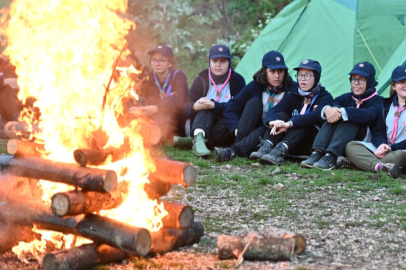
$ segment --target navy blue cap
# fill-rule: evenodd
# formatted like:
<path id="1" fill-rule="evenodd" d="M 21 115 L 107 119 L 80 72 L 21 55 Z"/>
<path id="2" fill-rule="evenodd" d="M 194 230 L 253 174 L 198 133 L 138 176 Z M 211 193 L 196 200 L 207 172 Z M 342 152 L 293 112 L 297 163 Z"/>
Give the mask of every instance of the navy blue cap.
<path id="1" fill-rule="evenodd" d="M 262 61 L 262 66 L 265 66 L 272 70 L 279 69 L 284 69 L 288 70 L 288 68 L 285 64 L 284 58 L 282 54 L 276 51 L 272 50 L 264 55 Z"/>
<path id="2" fill-rule="evenodd" d="M 153 55 L 155 53 L 160 53 L 168 57 L 172 57 L 173 59 L 174 55 L 172 50 L 169 46 L 161 44 L 162 45 L 158 45 L 157 47 L 152 50 L 148 52 L 148 55 Z"/>
<path id="3" fill-rule="evenodd" d="M 296 71 L 303 68 L 303 69 L 307 69 L 317 71 L 321 76 L 322 70 L 320 63 L 318 61 L 310 59 L 304 59 L 299 65 L 299 66 L 294 68 Z"/>
<path id="4" fill-rule="evenodd" d="M 392 73 L 392 81 L 396 82 L 398 81 L 405 80 L 406 78 L 406 66 L 399 66 L 395 68 Z"/>
<path id="5" fill-rule="evenodd" d="M 231 59 L 230 49 L 227 46 L 223 45 L 215 45 L 210 49 L 209 58 L 211 59 L 222 58 L 226 58 Z"/>
<path id="6" fill-rule="evenodd" d="M 369 77 L 374 78 L 376 73 L 374 66 L 371 63 L 367 62 L 361 62 L 356 64 L 349 74 L 349 75 L 353 75 L 354 74 L 359 75 L 363 77 Z"/>

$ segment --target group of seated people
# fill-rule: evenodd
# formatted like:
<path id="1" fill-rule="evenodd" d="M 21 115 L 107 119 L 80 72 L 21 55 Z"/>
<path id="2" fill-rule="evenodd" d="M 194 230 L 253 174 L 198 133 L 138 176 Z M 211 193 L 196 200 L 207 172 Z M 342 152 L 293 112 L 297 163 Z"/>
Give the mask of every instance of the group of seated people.
<path id="1" fill-rule="evenodd" d="M 231 56 L 229 48 L 223 45 L 215 45 L 210 49 L 208 68 L 200 72 L 189 89 L 185 74 L 177 69 L 171 47 L 164 45 L 160 45 L 150 52 L 151 73 L 138 89 L 138 94 L 150 100 L 149 105 L 156 106 L 153 112 L 155 119 L 166 119 L 159 125 L 170 126 L 174 134 L 182 134 L 173 138 L 175 146 L 190 147 L 195 155 L 201 157 L 210 155 L 210 149 L 214 149 L 215 158 L 217 162 L 229 161 L 236 157 L 245 157 L 265 163 L 279 165 L 284 163 L 286 157 L 299 156 L 308 156 L 300 163 L 303 168 L 318 168 L 324 170 L 347 167 L 373 172 L 384 171 L 395 178 L 402 174 L 402 168 L 406 169 L 406 115 L 401 113 L 405 110 L 406 90 L 406 66 L 399 66 L 393 70 L 390 98 L 379 97 L 376 88 L 378 83 L 375 79 L 376 72 L 374 66 L 368 62 L 357 63 L 349 73 L 349 81 L 350 91 L 334 99 L 327 89 L 321 85 L 322 67 L 317 60 L 305 59 L 294 68 L 296 81 L 289 76 L 283 55 L 276 51 L 270 51 L 263 56 L 262 65 L 253 76 L 253 80 L 247 84 L 242 76 L 231 68 Z M 185 138 L 185 123 L 190 123 L 190 136 Z"/>

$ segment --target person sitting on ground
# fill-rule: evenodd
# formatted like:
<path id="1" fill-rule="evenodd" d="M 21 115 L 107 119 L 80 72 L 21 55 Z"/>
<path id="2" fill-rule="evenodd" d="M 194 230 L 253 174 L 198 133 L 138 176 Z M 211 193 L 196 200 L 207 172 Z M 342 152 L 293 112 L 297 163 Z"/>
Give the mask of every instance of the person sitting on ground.
<path id="1" fill-rule="evenodd" d="M 209 56 L 209 68 L 201 71 L 194 81 L 189 91 L 189 100 L 185 107 L 185 114 L 188 119 L 194 117 L 192 126 L 193 142 L 192 151 L 197 156 L 206 156 L 211 154 L 208 148 L 223 145 L 230 145 L 235 141 L 234 133 L 230 132 L 224 121 L 223 116 L 225 105 L 243 89 L 245 85 L 245 79 L 231 68 L 231 56 L 229 48 L 224 45 L 216 45 L 211 48 Z M 205 138 L 207 139 L 207 145 L 206 147 Z"/>
<path id="2" fill-rule="evenodd" d="M 183 112 L 183 107 L 186 101 L 188 89 L 187 78 L 183 72 L 177 69 L 172 49 L 168 45 L 161 44 L 156 47 L 147 54 L 151 56 L 150 61 L 152 70 L 149 73 L 146 79 L 142 81 L 136 92 L 139 96 L 139 101 L 137 101 L 137 108 L 142 114 L 153 117 L 157 125 L 160 127 L 164 140 L 172 137 L 174 133 L 181 133 L 184 131 Z"/>
<path id="3" fill-rule="evenodd" d="M 262 63 L 262 67 L 255 74 L 252 81 L 242 90 L 240 94 L 230 101 L 225 110 L 224 117 L 228 129 L 236 135 L 236 143 L 229 148 L 215 148 L 215 155 L 217 163 L 230 160 L 237 156 L 243 157 L 248 155 L 257 149 L 259 143 L 268 147 L 271 143 L 267 140 L 270 135 L 268 129 L 264 124 L 264 119 L 269 110 L 271 109 L 284 99 L 286 93 L 297 89 L 297 83 L 292 80 L 288 73 L 288 68 L 285 64 L 283 55 L 276 51 L 270 51 L 263 56 Z M 264 140 L 260 139 L 264 137 Z"/>
<path id="4" fill-rule="evenodd" d="M 373 65 L 368 62 L 363 62 L 355 65 L 349 74 L 352 89 L 350 93 L 343 94 L 335 99 L 330 105 L 323 108 L 321 114 L 322 118 L 327 120 L 322 126 L 314 141 L 312 149 L 313 151 L 308 159 L 302 161 L 301 166 L 307 168 L 317 168 L 325 170 L 330 170 L 334 168 L 336 163 L 337 157 L 344 153 L 344 149 L 347 143 L 354 140 L 363 140 L 367 134 L 368 127 L 373 125 L 377 121 L 382 102 L 382 98 L 378 96 L 375 87 L 378 83 L 375 79 L 375 69 Z"/>
<path id="5" fill-rule="evenodd" d="M 338 168 L 349 167 L 353 168 L 355 166 L 363 170 L 373 172 L 384 171 L 388 172 L 390 176 L 396 178 L 400 176 L 402 172 L 402 168 L 406 170 L 406 139 L 406 113 L 402 113 L 406 108 L 406 66 L 399 66 L 392 72 L 391 96 L 384 99 L 379 120 L 372 129 L 372 143 L 368 143 L 357 141 L 350 142 L 346 146 L 345 151 L 348 158 L 342 157 L 338 158 L 336 166 Z"/>

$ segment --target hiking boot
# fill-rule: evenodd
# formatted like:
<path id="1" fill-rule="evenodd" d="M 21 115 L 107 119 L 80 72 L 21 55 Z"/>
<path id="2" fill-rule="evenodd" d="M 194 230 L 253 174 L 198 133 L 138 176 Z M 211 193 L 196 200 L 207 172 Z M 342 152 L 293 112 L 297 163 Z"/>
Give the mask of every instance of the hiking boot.
<path id="1" fill-rule="evenodd" d="M 285 144 L 286 143 L 280 142 L 272 149 L 270 153 L 265 155 L 261 158 L 261 162 L 267 163 L 269 164 L 280 165 L 285 162 L 284 155 L 288 153 L 288 149 Z"/>
<path id="2" fill-rule="evenodd" d="M 193 138 L 189 137 L 185 137 L 175 136 L 173 138 L 173 143 L 174 147 L 182 148 L 184 149 L 188 149 L 192 148 L 193 144 Z"/>
<path id="3" fill-rule="evenodd" d="M 198 134 L 194 136 L 193 141 L 192 151 L 196 156 L 201 157 L 210 155 L 210 152 L 208 148 L 206 147 L 204 138 L 203 133 L 199 132 Z"/>
<path id="4" fill-rule="evenodd" d="M 268 154 L 270 153 L 273 147 L 273 143 L 268 140 L 263 140 L 260 136 L 259 141 L 260 139 L 260 144 L 258 145 L 259 149 L 256 151 L 251 153 L 251 154 L 249 157 L 249 159 L 254 160 L 261 159 L 263 155 Z"/>
<path id="5" fill-rule="evenodd" d="M 220 148 L 216 147 L 214 148 L 215 158 L 216 162 L 220 162 L 229 161 L 235 158 L 236 156 L 235 151 L 229 148 Z"/>
<path id="6" fill-rule="evenodd" d="M 301 167 L 306 168 L 313 168 L 314 163 L 320 160 L 321 156 L 322 158 L 324 154 L 322 152 L 318 151 L 313 151 L 309 158 L 301 162 Z"/>
<path id="7" fill-rule="evenodd" d="M 337 158 L 334 154 L 330 153 L 326 153 L 321 159 L 313 164 L 314 169 L 315 168 L 318 168 L 324 170 L 332 170 L 335 166 Z"/>
<path id="8" fill-rule="evenodd" d="M 398 178 L 402 174 L 402 170 L 398 165 L 391 163 L 378 163 L 375 168 L 376 168 L 376 171 L 380 171 L 381 170 L 388 173 L 392 178 Z"/>
<path id="9" fill-rule="evenodd" d="M 339 156 L 337 159 L 335 166 L 336 169 L 348 168 L 357 170 L 358 168 L 355 164 L 350 161 L 347 157 Z"/>

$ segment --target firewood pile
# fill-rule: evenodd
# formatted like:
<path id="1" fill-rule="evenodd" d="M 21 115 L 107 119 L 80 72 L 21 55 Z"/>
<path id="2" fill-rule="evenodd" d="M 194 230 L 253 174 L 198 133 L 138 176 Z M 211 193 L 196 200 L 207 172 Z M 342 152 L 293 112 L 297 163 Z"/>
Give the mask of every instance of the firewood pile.
<path id="1" fill-rule="evenodd" d="M 24 197 L 19 201 L 4 201 L 0 203 L 0 222 L 7 225 L 0 228 L 0 236 L 4 234 L 2 251 L 9 250 L 20 241 L 28 241 L 36 236 L 31 230 L 32 227 L 43 230 L 50 230 L 91 239 L 93 243 L 67 249 L 53 251 L 43 256 L 42 265 L 44 269 L 85 269 L 98 264 L 103 264 L 122 260 L 132 255 L 146 256 L 150 254 L 167 252 L 182 246 L 194 244 L 204 235 L 203 223 L 194 221 L 194 211 L 189 205 L 160 200 L 160 198 L 169 192 L 173 184 L 180 184 L 187 188 L 196 182 L 196 170 L 191 164 L 155 157 L 154 160 L 156 171 L 149 176 L 150 183 L 144 185 L 144 190 L 150 199 L 157 199 L 168 213 L 162 220 L 162 228 L 156 232 L 151 232 L 143 228 L 138 228 L 110 218 L 99 215 L 99 211 L 117 208 L 125 200 L 127 186 L 125 181 L 118 183 L 118 177 L 115 171 L 86 166 L 103 164 L 107 158 L 111 158 L 113 162 L 122 159 L 123 155 L 120 149 L 76 149 L 73 154 L 77 164 L 71 164 L 58 162 L 41 158 L 39 152 L 42 146 L 30 141 L 24 141 L 19 139 L 30 137 L 31 130 L 26 130 L 9 140 L 7 146 L 8 155 L 0 156 L 0 169 L 12 176 L 31 179 L 40 179 L 63 183 L 75 187 L 74 191 L 55 193 L 52 198 L 51 207 L 35 203 L 24 202 Z M 24 125 L 17 126 L 15 123 L 14 130 L 24 129 Z"/>

